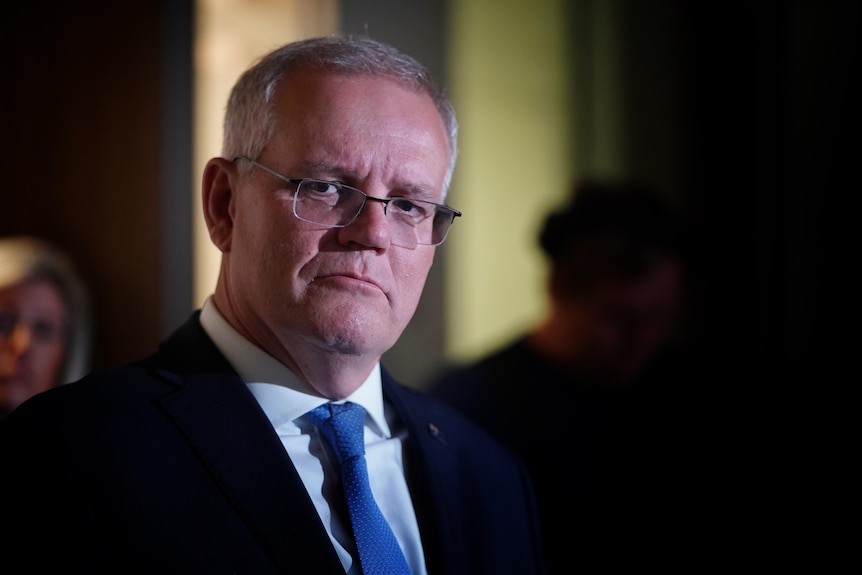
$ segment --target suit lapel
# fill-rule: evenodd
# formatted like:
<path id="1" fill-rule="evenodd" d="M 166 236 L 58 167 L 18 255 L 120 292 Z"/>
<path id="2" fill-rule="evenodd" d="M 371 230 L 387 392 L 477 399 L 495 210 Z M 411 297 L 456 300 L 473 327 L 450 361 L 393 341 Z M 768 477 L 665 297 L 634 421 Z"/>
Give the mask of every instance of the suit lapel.
<path id="1" fill-rule="evenodd" d="M 418 400 L 417 391 L 398 384 L 384 369 L 383 374 L 384 394 L 406 426 L 409 436 L 405 458 L 406 473 L 423 543 L 426 565 L 429 573 L 459 573 L 465 560 L 463 556 L 463 542 L 469 540 L 468 534 L 463 533 L 463 526 L 459 518 L 463 512 L 458 505 L 459 498 L 454 494 L 444 492 L 445 486 L 452 485 L 451 478 L 459 473 L 454 455 L 447 443 L 443 422 L 439 421 L 426 399 Z"/>
<path id="2" fill-rule="evenodd" d="M 178 390 L 162 399 L 163 407 L 172 417 L 201 461 L 244 523 L 276 566 L 283 572 L 337 572 L 343 568 L 300 478 L 271 425 L 247 387 L 230 367 L 193 317 L 160 348 L 160 375 L 175 382 Z"/>

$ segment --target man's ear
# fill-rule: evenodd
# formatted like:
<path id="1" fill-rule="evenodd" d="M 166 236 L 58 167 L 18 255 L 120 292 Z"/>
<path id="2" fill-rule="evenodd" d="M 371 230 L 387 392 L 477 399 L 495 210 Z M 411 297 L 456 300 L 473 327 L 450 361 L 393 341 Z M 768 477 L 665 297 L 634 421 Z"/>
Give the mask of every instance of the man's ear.
<path id="1" fill-rule="evenodd" d="M 211 240 L 216 247 L 222 252 L 230 252 L 234 219 L 234 195 L 237 176 L 234 164 L 223 158 L 213 158 L 208 161 L 203 172 L 202 191 L 202 200 L 204 217 Z"/>

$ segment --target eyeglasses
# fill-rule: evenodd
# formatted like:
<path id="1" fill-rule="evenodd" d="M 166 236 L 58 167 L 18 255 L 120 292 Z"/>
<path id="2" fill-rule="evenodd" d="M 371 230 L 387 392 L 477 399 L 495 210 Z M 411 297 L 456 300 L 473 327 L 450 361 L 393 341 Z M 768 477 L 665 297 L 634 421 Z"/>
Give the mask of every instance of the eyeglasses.
<path id="1" fill-rule="evenodd" d="M 296 186 L 293 198 L 293 214 L 299 219 L 307 222 L 332 228 L 346 227 L 356 220 L 369 200 L 384 203 L 384 215 L 389 215 L 393 244 L 409 247 L 417 245 L 439 245 L 444 241 L 455 218 L 462 216 L 460 212 L 446 205 L 404 197 L 378 198 L 370 196 L 358 189 L 338 182 L 306 178 L 296 179 L 285 176 L 245 156 L 237 156 L 232 161 L 243 160 L 262 170 Z"/>

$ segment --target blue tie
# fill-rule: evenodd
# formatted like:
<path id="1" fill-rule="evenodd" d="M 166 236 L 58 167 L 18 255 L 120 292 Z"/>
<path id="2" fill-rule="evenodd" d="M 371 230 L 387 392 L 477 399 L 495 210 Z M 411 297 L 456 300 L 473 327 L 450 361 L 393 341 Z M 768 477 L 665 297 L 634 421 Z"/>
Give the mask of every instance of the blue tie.
<path id="1" fill-rule="evenodd" d="M 378 507 L 371 491 L 365 457 L 364 430 L 365 409 L 358 404 L 347 402 L 343 404 L 326 403 L 306 413 L 320 430 L 337 457 L 341 468 L 342 485 L 348 508 L 363 575 L 384 575 L 411 574 L 408 565 L 391 528 Z"/>

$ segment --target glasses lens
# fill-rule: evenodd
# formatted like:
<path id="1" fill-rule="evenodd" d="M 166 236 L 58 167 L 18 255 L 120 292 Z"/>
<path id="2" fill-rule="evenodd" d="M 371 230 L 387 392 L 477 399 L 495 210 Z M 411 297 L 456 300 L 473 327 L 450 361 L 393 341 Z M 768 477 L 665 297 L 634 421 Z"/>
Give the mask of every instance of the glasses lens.
<path id="1" fill-rule="evenodd" d="M 434 219 L 433 240 L 434 245 L 442 243 L 446 238 L 451 225 L 454 221 L 455 217 L 455 211 L 446 206 L 439 206 L 436 211 Z"/>
<path id="2" fill-rule="evenodd" d="M 444 241 L 454 217 L 454 211 L 449 207 L 429 202 L 404 198 L 393 198 L 389 204 L 387 212 L 394 227 L 393 232 L 393 242 L 403 245 L 438 245 Z"/>
<path id="3" fill-rule="evenodd" d="M 309 179 L 304 179 L 299 183 L 294 200 L 294 213 L 298 218 L 308 222 L 333 227 L 345 226 L 353 221 L 361 209 L 366 196 L 359 190 L 333 182 Z"/>
<path id="4" fill-rule="evenodd" d="M 329 227 L 343 227 L 352 223 L 365 205 L 367 196 L 360 190 L 335 182 L 310 179 L 304 179 L 298 184 L 294 200 L 294 214 L 297 218 L 312 223 Z M 404 198 L 392 198 L 386 202 L 386 212 L 392 233 L 392 240 L 395 244 L 410 247 L 417 245 L 438 245 L 444 241 L 456 212 L 449 207 L 429 202 Z"/>

